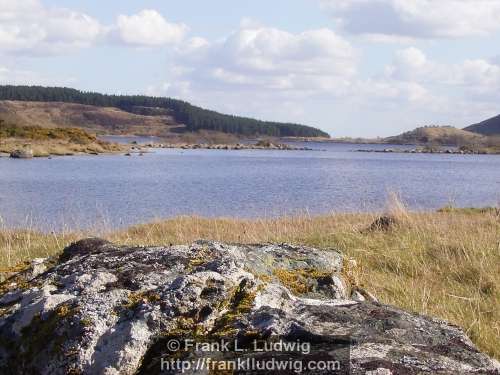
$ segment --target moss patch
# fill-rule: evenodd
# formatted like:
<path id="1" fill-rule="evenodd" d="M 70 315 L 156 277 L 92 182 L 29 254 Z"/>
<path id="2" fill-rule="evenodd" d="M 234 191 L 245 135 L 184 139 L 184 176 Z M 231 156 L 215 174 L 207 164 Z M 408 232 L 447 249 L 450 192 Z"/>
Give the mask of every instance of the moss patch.
<path id="1" fill-rule="evenodd" d="M 127 309 L 133 310 L 143 303 L 155 303 L 160 301 L 161 297 L 157 292 L 149 290 L 151 291 L 133 292 L 129 294 L 128 301 L 124 304 L 122 306 Z"/>
<path id="2" fill-rule="evenodd" d="M 331 277 L 332 272 L 319 270 L 312 268 L 288 269 L 278 268 L 273 270 L 273 274 L 280 282 L 284 286 L 294 293 L 299 295 L 311 292 L 315 289 L 314 288 L 322 278 Z"/>

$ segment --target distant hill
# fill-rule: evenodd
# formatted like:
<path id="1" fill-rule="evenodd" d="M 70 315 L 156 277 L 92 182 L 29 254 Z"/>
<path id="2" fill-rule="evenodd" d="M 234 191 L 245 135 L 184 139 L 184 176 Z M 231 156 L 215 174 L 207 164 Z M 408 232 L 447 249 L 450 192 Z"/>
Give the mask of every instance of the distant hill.
<path id="1" fill-rule="evenodd" d="M 120 125 L 115 116 L 120 114 L 111 112 L 118 110 L 139 116 L 146 116 L 150 121 L 152 117 L 163 117 L 160 121 L 167 122 L 165 125 L 173 126 L 177 125 L 178 129 L 190 132 L 201 130 L 215 131 L 246 136 L 304 137 L 330 137 L 327 133 L 313 127 L 298 124 L 263 121 L 249 118 L 223 114 L 195 106 L 183 101 L 169 98 L 142 96 L 107 95 L 90 92 L 84 92 L 70 88 L 31 86 L 0 86 L 0 101 L 42 102 L 46 104 L 45 112 L 50 115 L 51 111 L 62 111 L 69 110 L 73 113 L 72 117 L 82 117 L 103 116 L 109 119 L 118 126 Z M 61 103 L 71 103 L 85 106 L 102 107 L 108 110 L 102 111 L 86 107 L 70 107 L 61 105 Z M 106 125 L 106 119 L 94 118 L 94 125 L 109 128 L 112 124 Z M 140 120 L 145 119 L 136 117 L 133 121 L 138 121 L 141 126 Z M 30 115 L 21 114 L 26 117 Z"/>
<path id="2" fill-rule="evenodd" d="M 98 134 L 129 134 L 167 136 L 179 128 L 183 129 L 185 126 L 180 126 L 169 114 L 159 114 L 152 116 L 136 114 L 110 107 L 100 107 L 88 105 L 56 102 L 7 101 L 0 101 L 0 117 L 10 123 L 25 126 L 39 126 L 43 128 L 66 128 L 77 127 Z"/>
<path id="3" fill-rule="evenodd" d="M 484 141 L 485 137 L 481 135 L 464 130 L 455 128 L 450 126 L 430 126 L 426 127 L 419 127 L 414 130 L 406 132 L 396 136 L 389 137 L 384 139 L 384 143 L 403 144 L 426 144 L 456 146 L 468 145 L 476 143 L 481 143 Z"/>
<path id="4" fill-rule="evenodd" d="M 464 130 L 480 134 L 489 136 L 494 135 L 500 135 L 500 115 L 491 118 L 486 120 L 479 123 L 468 126 Z"/>

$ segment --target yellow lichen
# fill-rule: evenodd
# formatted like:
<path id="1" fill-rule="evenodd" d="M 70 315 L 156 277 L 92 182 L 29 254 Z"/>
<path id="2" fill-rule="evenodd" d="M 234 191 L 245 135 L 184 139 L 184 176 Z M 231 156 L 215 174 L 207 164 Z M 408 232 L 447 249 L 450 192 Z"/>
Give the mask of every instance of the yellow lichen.
<path id="1" fill-rule="evenodd" d="M 122 306 L 128 309 L 134 309 L 138 306 L 143 303 L 154 303 L 160 301 L 161 298 L 159 294 L 153 291 L 142 291 L 140 292 L 133 292 L 129 294 L 128 301 L 124 304 Z"/>
<path id="2" fill-rule="evenodd" d="M 324 271 L 311 268 L 289 269 L 278 268 L 273 270 L 273 274 L 281 283 L 281 284 L 289 289 L 295 294 L 304 294 L 312 291 L 313 285 L 310 280 L 317 280 L 321 278 L 331 276 L 332 272 L 330 271 Z"/>

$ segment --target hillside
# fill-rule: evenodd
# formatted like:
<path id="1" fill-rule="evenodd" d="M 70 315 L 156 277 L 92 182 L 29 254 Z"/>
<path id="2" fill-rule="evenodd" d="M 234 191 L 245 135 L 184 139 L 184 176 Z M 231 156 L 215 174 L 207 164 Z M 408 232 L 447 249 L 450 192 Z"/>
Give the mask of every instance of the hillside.
<path id="1" fill-rule="evenodd" d="M 486 120 L 479 123 L 468 126 L 464 130 L 484 135 L 492 136 L 493 135 L 500 135 L 500 115 L 491 118 Z"/>
<path id="2" fill-rule="evenodd" d="M 116 108 L 56 102 L 7 101 L 0 101 L 0 117 L 10 122 L 26 126 L 34 125 L 46 128 L 57 128 L 78 127 L 94 133 L 103 134 L 132 134 L 164 136 L 171 132 L 176 130 L 179 126 L 173 118 L 165 113 L 154 116 L 148 115 L 141 115 L 128 112 Z"/>
<path id="3" fill-rule="evenodd" d="M 170 118 L 175 121 L 170 125 L 185 125 L 185 131 L 191 132 L 205 130 L 248 136 L 303 137 L 330 137 L 327 133 L 312 127 L 298 124 L 263 121 L 249 118 L 223 114 L 195 106 L 183 101 L 169 98 L 142 96 L 138 95 L 134 96 L 110 95 L 81 91 L 69 88 L 30 86 L 0 86 L 0 100 L 9 101 L 56 103 L 68 103 L 107 108 L 106 117 L 113 108 L 136 115 L 151 117 Z M 99 125 L 108 128 L 112 126 L 99 121 Z M 50 113 L 50 107 L 46 113 Z"/>
<path id="4" fill-rule="evenodd" d="M 385 143 L 402 144 L 425 144 L 438 145 L 459 146 L 483 143 L 486 137 L 467 131 L 449 126 L 429 126 L 427 127 L 419 127 L 414 130 L 406 132 L 396 136 L 389 137 L 384 139 Z"/>

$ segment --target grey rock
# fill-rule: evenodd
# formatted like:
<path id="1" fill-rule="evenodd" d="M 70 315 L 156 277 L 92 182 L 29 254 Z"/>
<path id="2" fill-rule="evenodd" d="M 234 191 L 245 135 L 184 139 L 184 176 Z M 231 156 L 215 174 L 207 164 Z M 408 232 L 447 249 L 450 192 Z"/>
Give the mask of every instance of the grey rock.
<path id="1" fill-rule="evenodd" d="M 58 259 L 36 260 L 30 269 L 14 276 L 2 284 L 0 295 L 0 374 L 61 374 L 72 373 L 95 374 L 159 374 L 161 359 L 171 354 L 165 346 L 172 337 L 212 340 L 228 337 L 243 339 L 280 337 L 290 341 L 313 342 L 323 355 L 332 355 L 350 346 L 350 369 L 352 374 L 420 374 L 424 373 L 467 374 L 471 373 L 498 374 L 500 368 L 499 363 L 479 352 L 460 329 L 443 321 L 414 314 L 376 302 L 371 295 L 348 283 L 344 273 L 345 261 L 340 253 L 284 244 L 276 245 L 231 245 L 200 240 L 189 246 L 147 247 L 120 247 L 103 240 L 93 238 L 77 242 L 66 248 Z M 246 354 L 228 353 L 222 358 L 266 358 L 264 354 L 251 352 Z M 198 359 L 202 354 L 197 351 L 188 353 Z"/>
<path id="2" fill-rule="evenodd" d="M 30 149 L 20 149 L 18 150 L 14 150 L 14 151 L 10 153 L 10 157 L 13 158 L 24 159 L 28 159 L 33 158 L 33 151 Z"/>

